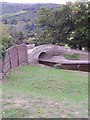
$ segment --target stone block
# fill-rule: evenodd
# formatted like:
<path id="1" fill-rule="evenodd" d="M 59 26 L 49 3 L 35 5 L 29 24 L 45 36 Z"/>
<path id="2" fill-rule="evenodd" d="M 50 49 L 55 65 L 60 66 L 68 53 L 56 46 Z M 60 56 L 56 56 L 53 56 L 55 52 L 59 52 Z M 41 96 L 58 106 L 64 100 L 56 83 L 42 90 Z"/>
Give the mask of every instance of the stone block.
<path id="1" fill-rule="evenodd" d="M 17 46 L 18 53 L 19 65 L 21 66 L 27 64 L 27 51 L 26 44 L 22 44 Z"/>
<path id="2" fill-rule="evenodd" d="M 11 69 L 17 67 L 19 65 L 18 60 L 18 54 L 17 47 L 15 46 L 8 49 L 9 52 L 10 62 Z"/>

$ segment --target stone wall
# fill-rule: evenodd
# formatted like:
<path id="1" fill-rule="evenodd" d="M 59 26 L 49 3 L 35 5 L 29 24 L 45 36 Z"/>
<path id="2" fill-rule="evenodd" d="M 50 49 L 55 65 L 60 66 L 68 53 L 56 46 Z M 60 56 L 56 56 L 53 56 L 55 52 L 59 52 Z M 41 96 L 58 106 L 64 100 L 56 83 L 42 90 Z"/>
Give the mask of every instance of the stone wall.
<path id="1" fill-rule="evenodd" d="M 54 67 L 54 65 L 58 64 L 58 67 L 62 69 L 71 70 L 82 71 L 86 72 L 90 72 L 90 63 L 83 63 L 85 62 L 81 63 L 75 63 L 73 62 L 69 63 L 71 62 L 66 63 L 62 63 L 59 65 L 58 63 L 47 61 L 41 61 L 40 59 L 39 63 L 42 64 L 52 67 Z"/>
<path id="2" fill-rule="evenodd" d="M 18 54 L 18 60 L 20 61 L 18 61 L 20 66 L 25 65 L 27 62 L 27 50 L 26 45 L 22 45 L 24 44 L 17 46 Z"/>
<path id="3" fill-rule="evenodd" d="M 77 63 L 79 64 L 71 63 L 62 63 L 61 66 L 62 69 L 72 70 L 76 70 L 81 71 L 90 72 L 90 70 L 89 67 L 90 69 L 90 64 L 88 63 L 89 64 L 83 63 Z"/>
<path id="4" fill-rule="evenodd" d="M 21 66 L 27 64 L 27 51 L 26 44 L 22 44 L 20 45 L 14 46 L 8 49 L 7 49 L 4 62 L 3 69 L 3 73 L 5 73 L 9 71 L 11 71 L 9 70 L 18 66 Z"/>
<path id="5" fill-rule="evenodd" d="M 70 48 L 66 48 L 62 46 L 52 45 L 53 49 L 52 53 L 53 51 L 53 56 L 55 56 L 67 54 L 71 54 L 71 55 L 75 53 L 79 55 L 81 59 L 84 59 L 82 60 L 87 59 L 88 61 L 88 53 L 84 51 L 71 49 Z"/>
<path id="6" fill-rule="evenodd" d="M 9 57 L 10 61 L 10 67 L 11 69 L 17 67 L 19 65 L 18 62 L 18 56 L 17 45 L 16 47 L 12 47 L 9 49 L 8 50 Z"/>

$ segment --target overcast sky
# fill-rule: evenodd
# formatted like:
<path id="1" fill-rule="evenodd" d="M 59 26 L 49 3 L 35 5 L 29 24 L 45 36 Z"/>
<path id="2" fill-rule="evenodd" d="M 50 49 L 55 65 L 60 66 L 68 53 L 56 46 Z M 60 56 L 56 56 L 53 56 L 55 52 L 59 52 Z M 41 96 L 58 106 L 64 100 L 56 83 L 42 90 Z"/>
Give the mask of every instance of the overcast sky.
<path id="1" fill-rule="evenodd" d="M 72 1 L 73 2 L 77 0 L 0 0 L 1 3 L 2 1 L 5 2 L 18 3 L 55 3 L 64 4 L 68 1 Z"/>

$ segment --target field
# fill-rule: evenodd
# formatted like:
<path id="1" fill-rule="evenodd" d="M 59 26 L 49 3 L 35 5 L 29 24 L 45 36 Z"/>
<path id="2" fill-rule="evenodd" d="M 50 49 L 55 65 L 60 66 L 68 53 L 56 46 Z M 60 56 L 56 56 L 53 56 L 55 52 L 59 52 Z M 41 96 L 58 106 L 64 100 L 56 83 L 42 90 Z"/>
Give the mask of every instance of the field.
<path id="1" fill-rule="evenodd" d="M 79 72 L 62 70 L 53 68 L 49 68 L 38 66 L 22 66 L 24 67 L 20 67 L 16 68 L 9 73 L 5 79 L 2 85 L 2 111 L 3 118 L 41 118 L 39 117 L 48 118 L 87 118 L 88 116 L 88 74 L 84 72 Z"/>

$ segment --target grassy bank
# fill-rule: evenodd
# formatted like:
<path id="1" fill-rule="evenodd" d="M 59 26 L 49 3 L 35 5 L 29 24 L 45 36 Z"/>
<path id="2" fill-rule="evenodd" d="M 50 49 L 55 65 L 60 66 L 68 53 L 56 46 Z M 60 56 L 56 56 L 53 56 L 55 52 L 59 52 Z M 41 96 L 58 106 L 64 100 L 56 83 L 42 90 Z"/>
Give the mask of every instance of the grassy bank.
<path id="1" fill-rule="evenodd" d="M 86 73 L 80 72 L 76 72 L 61 70 L 56 69 L 52 68 L 42 68 L 39 66 L 23 66 L 25 67 L 20 67 L 15 69 L 10 72 L 2 86 L 3 92 L 3 117 L 8 118 L 26 118 L 37 117 L 35 118 L 41 117 L 45 117 L 51 118 L 56 117 L 66 117 L 70 118 L 75 117 L 73 118 L 83 117 L 87 117 L 88 111 L 88 77 Z"/>

